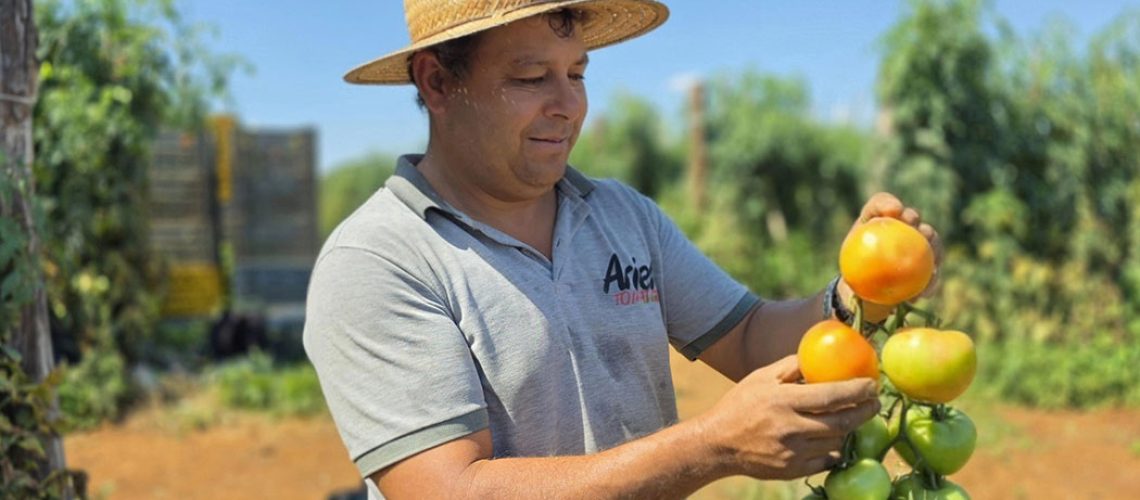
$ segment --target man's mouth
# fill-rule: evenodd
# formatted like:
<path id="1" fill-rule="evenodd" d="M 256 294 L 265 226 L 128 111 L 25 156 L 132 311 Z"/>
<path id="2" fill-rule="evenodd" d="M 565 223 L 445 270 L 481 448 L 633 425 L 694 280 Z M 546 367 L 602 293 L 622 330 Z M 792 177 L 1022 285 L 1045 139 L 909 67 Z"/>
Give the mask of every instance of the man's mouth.
<path id="1" fill-rule="evenodd" d="M 531 137 L 531 140 L 547 143 L 560 144 L 567 141 L 569 139 L 566 137 Z"/>

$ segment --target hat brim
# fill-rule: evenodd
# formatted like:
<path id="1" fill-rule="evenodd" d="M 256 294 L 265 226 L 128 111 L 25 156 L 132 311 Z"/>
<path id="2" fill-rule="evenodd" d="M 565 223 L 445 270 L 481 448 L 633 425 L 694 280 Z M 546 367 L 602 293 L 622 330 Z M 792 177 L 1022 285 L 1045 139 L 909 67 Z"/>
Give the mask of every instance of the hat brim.
<path id="1" fill-rule="evenodd" d="M 666 21 L 669 15 L 668 7 L 654 0 L 565 0 L 539 3 L 492 17 L 471 21 L 433 35 L 410 46 L 355 67 L 343 76 L 345 81 L 354 84 L 405 84 L 410 83 L 406 60 L 414 53 L 432 46 L 533 16 L 568 7 L 585 10 L 591 13 L 581 25 L 576 28 L 586 46 L 590 50 L 610 45 L 639 36 L 652 30 Z"/>

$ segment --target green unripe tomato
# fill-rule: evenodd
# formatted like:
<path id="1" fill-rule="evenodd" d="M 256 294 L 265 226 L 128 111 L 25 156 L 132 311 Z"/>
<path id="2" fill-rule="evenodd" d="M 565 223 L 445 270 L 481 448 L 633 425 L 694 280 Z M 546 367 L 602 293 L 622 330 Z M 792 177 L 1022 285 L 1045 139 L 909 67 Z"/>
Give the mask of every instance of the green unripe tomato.
<path id="1" fill-rule="evenodd" d="M 825 480 L 824 486 L 828 500 L 886 500 L 891 492 L 891 481 L 888 473 L 881 463 L 872 459 L 860 459 L 846 468 L 832 471 Z"/>
<path id="2" fill-rule="evenodd" d="M 895 500 L 970 500 L 970 497 L 962 487 L 942 477 L 940 488 L 928 488 L 919 475 L 915 474 L 908 474 L 900 478 L 895 482 L 890 499 Z"/>
<path id="3" fill-rule="evenodd" d="M 906 422 L 906 437 L 927 463 L 918 464 L 918 457 L 906 441 L 899 439 L 894 448 L 905 461 L 913 467 L 923 467 L 941 475 L 950 475 L 961 469 L 968 461 L 976 446 L 977 433 L 975 425 L 965 413 L 953 408 L 948 408 L 945 416 L 937 419 L 928 406 L 912 406 L 907 413 Z M 897 434 L 900 421 L 897 417 L 891 421 L 892 434 Z"/>

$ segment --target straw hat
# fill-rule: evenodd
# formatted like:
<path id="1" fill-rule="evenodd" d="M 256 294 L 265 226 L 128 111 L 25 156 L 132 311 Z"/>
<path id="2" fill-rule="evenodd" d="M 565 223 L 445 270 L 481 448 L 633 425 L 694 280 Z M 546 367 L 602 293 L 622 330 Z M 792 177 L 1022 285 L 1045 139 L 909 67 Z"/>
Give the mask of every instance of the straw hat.
<path id="1" fill-rule="evenodd" d="M 405 15 L 412 42 L 410 46 L 361 65 L 349 71 L 344 77 L 347 82 L 357 84 L 400 84 L 411 83 L 407 70 L 407 59 L 415 52 L 437 44 L 506 24 L 517 20 L 564 8 L 580 9 L 589 13 L 585 21 L 576 28 L 589 50 L 613 44 L 644 34 L 665 22 L 669 14 L 667 7 L 656 0 L 404 0 Z"/>

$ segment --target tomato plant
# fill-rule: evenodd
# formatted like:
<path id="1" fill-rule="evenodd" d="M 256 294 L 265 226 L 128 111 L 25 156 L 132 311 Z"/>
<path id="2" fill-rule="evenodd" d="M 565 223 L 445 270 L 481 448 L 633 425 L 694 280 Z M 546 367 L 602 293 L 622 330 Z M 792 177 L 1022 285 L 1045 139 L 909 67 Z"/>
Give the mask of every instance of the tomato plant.
<path id="1" fill-rule="evenodd" d="M 916 400 L 935 403 L 946 403 L 961 395 L 969 386 L 975 375 L 977 360 L 973 341 L 964 332 L 926 328 L 905 328 L 891 336 L 884 345 L 882 351 L 883 371 L 899 391 Z"/>
<path id="2" fill-rule="evenodd" d="M 842 244 L 839 259 L 840 273 L 844 280 L 859 297 L 876 304 L 895 305 L 915 298 L 926 288 L 934 274 L 934 252 L 926 238 L 915 228 L 897 219 L 886 217 L 877 217 L 853 228 Z"/>
<path id="3" fill-rule="evenodd" d="M 806 332 L 802 338 L 797 351 L 801 372 L 808 383 L 839 381 L 862 377 L 878 380 L 879 376 L 878 358 L 875 349 L 863 336 L 847 325 L 837 320 L 826 320 L 818 323 Z"/>
<path id="4" fill-rule="evenodd" d="M 839 462 L 829 473 L 822 488 L 815 485 L 806 500 L 891 499 L 969 500 L 967 491 L 943 477 L 961 469 L 968 461 L 976 446 L 977 432 L 973 422 L 963 412 L 945 405 L 962 394 L 972 382 L 978 365 L 973 341 L 964 332 L 941 329 L 941 320 L 935 313 L 923 310 L 910 303 L 928 286 L 935 273 L 934 251 L 927 239 L 918 230 L 894 218 L 878 217 L 854 227 L 842 244 L 839 257 L 841 276 L 855 293 L 853 327 L 835 319 L 819 322 L 805 333 L 798 348 L 801 372 L 807 382 L 830 382 L 866 376 L 877 380 L 879 366 L 887 377 L 880 386 L 880 394 L 893 400 L 884 415 L 872 417 L 847 436 Z M 880 462 L 892 446 L 913 470 L 891 485 L 889 476 Z M 908 319 L 913 313 L 925 321 L 923 328 L 911 327 Z M 882 323 L 865 321 L 869 314 L 877 322 L 885 311 L 891 311 Z M 885 332 L 885 341 L 876 335 Z M 875 350 L 881 344 L 881 357 Z"/>
<path id="5" fill-rule="evenodd" d="M 931 487 L 927 485 L 919 474 L 907 474 L 896 480 L 891 493 L 891 500 L 970 500 L 970 497 L 962 487 L 945 479 L 940 479 L 939 487 Z"/>
<path id="6" fill-rule="evenodd" d="M 973 421 L 964 413 L 954 408 L 940 407 L 912 406 L 906 411 L 905 440 L 899 440 L 895 445 L 895 449 L 904 460 L 913 467 L 928 469 L 940 475 L 948 475 L 958 471 L 967 463 L 976 446 L 977 433 Z M 893 419 L 891 424 L 896 433 L 902 419 Z M 923 463 L 919 465 L 918 454 L 922 457 Z"/>
<path id="7" fill-rule="evenodd" d="M 855 430 L 854 454 L 857 458 L 868 458 L 878 460 L 890 446 L 893 437 L 886 421 L 882 416 L 874 416 Z"/>
<path id="8" fill-rule="evenodd" d="M 833 470 L 825 480 L 824 488 L 828 499 L 833 500 L 882 500 L 889 497 L 891 490 L 891 482 L 889 474 L 882 464 L 873 459 L 861 459 L 844 468 Z"/>

